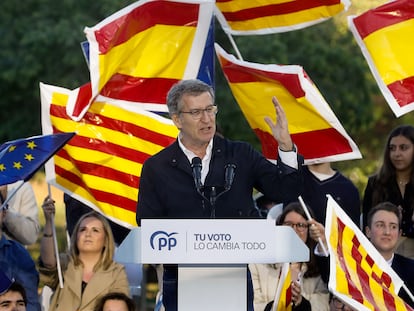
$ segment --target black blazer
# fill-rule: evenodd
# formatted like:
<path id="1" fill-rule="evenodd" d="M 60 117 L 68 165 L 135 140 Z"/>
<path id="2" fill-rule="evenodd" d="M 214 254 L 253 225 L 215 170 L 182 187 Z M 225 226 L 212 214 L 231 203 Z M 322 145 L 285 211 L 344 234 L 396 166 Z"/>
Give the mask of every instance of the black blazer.
<path id="1" fill-rule="evenodd" d="M 396 179 L 389 180 L 385 186 L 379 186 L 375 175 L 369 177 L 367 185 L 364 192 L 362 211 L 363 213 L 363 229 L 367 224 L 367 216 L 370 209 L 380 202 L 373 202 L 374 190 L 381 191 L 382 195 L 381 202 L 388 201 L 398 206 L 399 204 L 402 208 L 402 223 L 401 227 L 403 236 L 414 238 L 414 222 L 412 221 L 412 217 L 414 210 L 414 187 L 411 182 L 405 186 L 404 198 L 401 194 Z"/>
<path id="2" fill-rule="evenodd" d="M 391 267 L 404 282 L 409 291 L 414 295 L 414 260 L 400 255 L 395 253 Z M 414 303 L 406 292 L 402 287 L 399 292 L 399 296 L 408 304 L 412 307 L 414 307 Z"/>
<path id="3" fill-rule="evenodd" d="M 248 144 L 243 142 L 235 142 L 215 135 L 213 143 L 212 156 L 209 171 L 204 184 L 204 197 L 197 192 L 195 185 L 190 162 L 180 148 L 177 141 L 145 161 L 141 172 L 137 208 L 137 224 L 143 218 L 210 218 L 214 213 L 216 218 L 244 218 L 259 217 L 252 198 L 252 191 L 254 187 L 274 201 L 286 203 L 297 200 L 302 191 L 303 182 L 300 169 L 304 159 L 298 155 L 299 171 L 284 164 L 279 160 L 277 166 L 270 162 Z M 224 189 L 225 167 L 229 164 L 235 164 L 235 174 L 231 189 L 221 195 Z M 209 200 L 213 185 L 217 190 L 216 201 L 213 205 Z"/>

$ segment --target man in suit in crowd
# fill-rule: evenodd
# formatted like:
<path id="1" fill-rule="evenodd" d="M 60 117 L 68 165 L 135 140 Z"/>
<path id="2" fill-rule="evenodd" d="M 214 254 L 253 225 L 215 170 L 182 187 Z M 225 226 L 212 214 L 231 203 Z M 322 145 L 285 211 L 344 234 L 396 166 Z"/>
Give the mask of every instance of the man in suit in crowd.
<path id="1" fill-rule="evenodd" d="M 414 293 L 414 260 L 395 253 L 398 240 L 401 235 L 401 211 L 395 204 L 388 202 L 383 202 L 378 204 L 369 211 L 367 218 L 366 234 L 372 243 L 379 252 L 387 261 L 398 275 L 403 281 L 410 292 Z M 414 307 L 414 303 L 403 288 L 399 291 L 399 296 L 408 304 L 412 307 Z"/>

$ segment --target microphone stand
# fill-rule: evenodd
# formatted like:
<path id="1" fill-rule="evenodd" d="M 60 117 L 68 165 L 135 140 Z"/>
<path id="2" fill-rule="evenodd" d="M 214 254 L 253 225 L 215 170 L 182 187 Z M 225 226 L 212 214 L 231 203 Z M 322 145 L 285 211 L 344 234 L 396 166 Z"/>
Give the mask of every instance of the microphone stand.
<path id="1" fill-rule="evenodd" d="M 225 167 L 225 181 L 224 190 L 217 195 L 216 190 L 216 186 L 212 186 L 211 192 L 210 195 L 211 213 L 210 218 L 215 220 L 216 216 L 216 202 L 219 197 L 230 190 L 234 179 L 234 171 L 236 167 L 234 164 L 227 164 Z"/>
<path id="2" fill-rule="evenodd" d="M 217 195 L 216 190 L 216 186 L 212 186 L 211 192 L 210 195 L 210 202 L 212 210 L 211 211 L 211 215 L 210 217 L 211 219 L 215 219 L 216 215 L 216 203 L 217 199 L 225 193 L 229 191 L 231 187 L 225 189 Z"/>
<path id="3" fill-rule="evenodd" d="M 215 205 L 217 198 L 216 191 L 216 187 L 214 186 L 213 185 L 211 190 L 210 197 L 210 203 L 212 208 L 210 218 L 213 219 L 216 217 L 215 214 Z M 220 192 L 219 197 L 221 194 Z"/>

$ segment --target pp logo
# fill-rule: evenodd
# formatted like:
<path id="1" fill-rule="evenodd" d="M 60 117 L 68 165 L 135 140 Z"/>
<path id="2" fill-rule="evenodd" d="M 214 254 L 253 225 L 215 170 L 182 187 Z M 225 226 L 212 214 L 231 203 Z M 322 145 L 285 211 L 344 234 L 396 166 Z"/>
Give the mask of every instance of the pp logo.
<path id="1" fill-rule="evenodd" d="M 170 250 L 177 245 L 177 241 L 176 238 L 172 237 L 174 235 L 178 233 L 176 232 L 168 233 L 164 231 L 155 231 L 151 236 L 150 241 L 151 247 L 155 250 L 161 250 L 166 248 L 166 249 Z"/>

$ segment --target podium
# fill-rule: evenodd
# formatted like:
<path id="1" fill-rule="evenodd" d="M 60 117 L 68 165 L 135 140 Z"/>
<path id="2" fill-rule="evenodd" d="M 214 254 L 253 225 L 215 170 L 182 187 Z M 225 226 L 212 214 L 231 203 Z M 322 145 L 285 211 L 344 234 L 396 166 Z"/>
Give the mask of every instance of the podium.
<path id="1" fill-rule="evenodd" d="M 304 262 L 309 260 L 309 249 L 300 239 L 291 227 L 285 226 L 275 226 L 274 220 L 258 219 L 163 219 L 143 219 L 140 227 L 131 231 L 130 235 L 134 235 L 134 243 L 140 243 L 140 253 L 135 260 L 140 263 L 155 264 L 178 264 L 178 310 L 183 311 L 195 310 L 202 311 L 219 310 L 234 311 L 247 310 L 247 264 L 254 263 Z M 131 245 L 123 248 L 132 251 Z M 137 248 L 136 244 L 132 248 Z M 122 243 L 120 247 L 122 252 Z"/>

